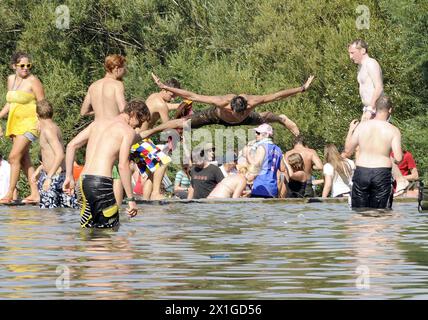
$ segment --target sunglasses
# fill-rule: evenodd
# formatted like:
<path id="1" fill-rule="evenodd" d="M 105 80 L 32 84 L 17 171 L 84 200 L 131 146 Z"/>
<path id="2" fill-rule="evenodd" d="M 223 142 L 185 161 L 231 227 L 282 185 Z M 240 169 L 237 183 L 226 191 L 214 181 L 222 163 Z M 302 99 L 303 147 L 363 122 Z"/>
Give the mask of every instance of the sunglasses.
<path id="1" fill-rule="evenodd" d="M 17 64 L 16 66 L 22 69 L 24 69 L 24 67 L 27 67 L 27 69 L 31 69 L 32 67 L 32 63 L 27 63 L 29 64 Z"/>
<path id="2" fill-rule="evenodd" d="M 257 131 L 255 131 L 256 136 L 257 135 L 260 135 L 261 133 Z"/>

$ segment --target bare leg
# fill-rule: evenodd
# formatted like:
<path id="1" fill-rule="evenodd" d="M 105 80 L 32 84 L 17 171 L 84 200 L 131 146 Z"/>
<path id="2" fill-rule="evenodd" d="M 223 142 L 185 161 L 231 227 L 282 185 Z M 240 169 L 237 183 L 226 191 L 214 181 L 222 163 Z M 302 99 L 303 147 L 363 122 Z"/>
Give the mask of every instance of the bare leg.
<path id="1" fill-rule="evenodd" d="M 20 135 L 13 138 L 13 142 L 12 149 L 9 155 L 8 160 L 9 161 L 11 170 L 9 190 L 3 198 L 5 200 L 12 200 L 14 191 L 16 187 L 19 177 L 21 166 L 21 161 L 23 157 L 26 152 L 28 153 L 30 142 L 26 137 Z"/>
<path id="2" fill-rule="evenodd" d="M 40 196 L 37 187 L 37 183 L 31 181 L 31 177 L 34 173 L 35 169 L 32 165 L 31 160 L 29 153 L 29 146 L 21 159 L 21 163 L 23 171 L 27 178 L 30 188 L 31 192 L 29 196 L 25 198 L 25 200 L 32 201 L 37 201 L 37 203 L 40 199 Z"/>
<path id="3" fill-rule="evenodd" d="M 167 165 L 162 165 L 154 172 L 153 179 L 153 188 L 152 193 L 150 197 L 150 200 L 158 200 L 166 198 L 161 193 L 161 185 L 163 177 L 167 169 Z"/>
<path id="4" fill-rule="evenodd" d="M 116 202 L 118 206 L 121 206 L 123 199 L 124 192 L 121 180 L 119 179 L 113 179 L 113 190 Z"/>
<path id="5" fill-rule="evenodd" d="M 153 186 L 153 175 L 152 173 L 144 183 L 143 188 L 143 200 L 150 200 L 151 194 L 152 194 Z"/>
<path id="6" fill-rule="evenodd" d="M 271 112 L 261 112 L 260 115 L 266 123 L 279 123 L 289 130 L 292 134 L 296 136 L 300 133 L 297 125 L 286 116 L 282 114 L 281 115 L 277 115 Z"/>

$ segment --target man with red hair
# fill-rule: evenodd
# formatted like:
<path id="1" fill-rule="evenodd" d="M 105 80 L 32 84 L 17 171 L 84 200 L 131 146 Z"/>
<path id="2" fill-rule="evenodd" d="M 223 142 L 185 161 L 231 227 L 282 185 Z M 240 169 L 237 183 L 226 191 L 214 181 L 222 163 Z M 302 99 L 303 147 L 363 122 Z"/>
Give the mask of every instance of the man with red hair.
<path id="1" fill-rule="evenodd" d="M 124 111 L 126 105 L 126 101 L 124 91 L 124 86 L 122 80 L 126 73 L 126 58 L 117 54 L 113 54 L 106 57 L 104 66 L 106 73 L 104 77 L 91 84 L 81 107 L 81 116 L 90 115 L 95 115 L 94 121 L 101 122 L 110 121 Z M 114 180 L 113 184 L 116 201 L 120 204 L 123 198 L 123 189 L 116 164 L 113 168 L 112 176 Z"/>

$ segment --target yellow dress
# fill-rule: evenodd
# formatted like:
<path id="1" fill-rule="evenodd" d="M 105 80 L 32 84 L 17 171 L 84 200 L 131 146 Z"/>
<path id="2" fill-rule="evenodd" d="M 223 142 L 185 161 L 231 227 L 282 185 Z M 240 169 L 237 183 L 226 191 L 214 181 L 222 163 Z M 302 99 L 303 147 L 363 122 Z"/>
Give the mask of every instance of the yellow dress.
<path id="1" fill-rule="evenodd" d="M 38 137 L 37 123 L 38 121 L 36 111 L 36 98 L 34 94 L 18 90 L 14 91 L 8 91 L 6 96 L 6 100 L 10 105 L 6 129 L 6 136 L 17 135 L 22 135 L 26 132 L 31 132 L 34 136 Z"/>

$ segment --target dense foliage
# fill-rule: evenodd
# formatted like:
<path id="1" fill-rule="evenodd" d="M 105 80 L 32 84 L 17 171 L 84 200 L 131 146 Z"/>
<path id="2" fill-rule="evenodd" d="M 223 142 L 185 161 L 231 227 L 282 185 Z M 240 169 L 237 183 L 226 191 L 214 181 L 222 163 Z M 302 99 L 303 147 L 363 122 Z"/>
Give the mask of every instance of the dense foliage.
<path id="1" fill-rule="evenodd" d="M 347 53 L 347 43 L 356 38 L 364 38 L 369 44 L 369 53 L 380 62 L 383 70 L 386 93 L 392 97 L 396 107 L 394 122 L 402 131 L 405 147 L 414 153 L 421 174 L 427 177 L 428 159 L 426 152 L 428 144 L 427 114 L 428 86 L 428 0 L 377 0 L 365 1 L 369 14 L 369 29 L 357 28 L 356 22 L 361 21 L 362 12 L 357 9 L 361 1 L 351 0 L 320 1 L 316 0 L 138 0 L 130 2 L 123 0 L 36 1 L 2 0 L 0 4 L 0 72 L 3 84 L 0 88 L 0 101 L 4 106 L 6 91 L 6 77 L 11 72 L 9 62 L 11 54 L 18 49 L 30 52 L 35 65 L 34 72 L 43 82 L 47 97 L 55 105 L 55 120 L 61 125 L 66 142 L 91 120 L 79 117 L 79 109 L 88 85 L 104 75 L 102 65 L 105 56 L 111 53 L 122 53 L 128 57 L 128 74 L 125 80 L 127 98 L 144 97 L 157 90 L 150 77 L 150 72 L 155 71 L 164 79 L 174 76 L 179 79 L 185 88 L 205 94 L 220 94 L 234 92 L 261 94 L 301 85 L 309 74 L 315 74 L 316 78 L 310 91 L 306 94 L 264 106 L 259 109 L 284 113 L 294 120 L 309 139 L 309 144 L 321 152 L 327 141 L 342 146 L 349 122 L 360 115 L 361 108 L 356 77 L 357 67 L 350 60 Z M 284 150 L 290 147 L 291 135 L 287 134 L 276 134 L 276 140 Z M 64 24 L 60 5 L 66 5 L 69 11 L 70 19 L 68 28 L 61 28 Z M 1 152 L 6 155 L 10 149 L 10 142 L 4 139 L 0 142 Z M 38 146 L 33 146 L 32 157 L 37 160 Z"/>

